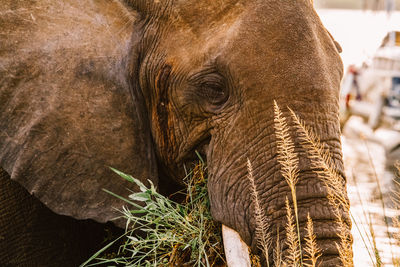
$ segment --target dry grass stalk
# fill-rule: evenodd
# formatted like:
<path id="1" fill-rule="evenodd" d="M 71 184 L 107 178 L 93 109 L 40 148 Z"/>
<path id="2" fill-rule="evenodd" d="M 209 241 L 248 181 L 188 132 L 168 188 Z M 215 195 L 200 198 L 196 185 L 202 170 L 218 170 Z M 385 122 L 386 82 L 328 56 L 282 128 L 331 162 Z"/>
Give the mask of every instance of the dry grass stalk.
<path id="1" fill-rule="evenodd" d="M 282 248 L 281 248 L 279 232 L 280 230 L 278 225 L 277 228 L 277 232 L 276 247 L 275 247 L 273 255 L 274 255 L 274 266 L 277 267 L 281 267 L 282 265 Z"/>
<path id="2" fill-rule="evenodd" d="M 396 186 L 396 191 L 395 189 L 392 193 L 392 200 L 394 204 L 396 209 L 399 210 L 400 210 L 400 182 L 399 182 L 395 180 L 394 182 Z M 399 172 L 400 174 L 400 171 Z"/>
<path id="3" fill-rule="evenodd" d="M 396 217 L 393 218 L 393 223 L 394 227 L 398 229 L 398 232 L 394 233 L 394 238 L 398 241 L 396 242 L 400 243 L 400 220 Z"/>
<path id="4" fill-rule="evenodd" d="M 396 180 L 394 180 L 396 187 L 393 193 L 392 199 L 396 209 L 400 212 L 400 182 Z M 393 217 L 393 225 L 398 231 L 394 233 L 394 237 L 398 244 L 400 244 L 400 221 L 398 217 Z M 398 178 L 400 178 L 400 161 L 395 162 L 395 167 L 397 170 Z M 397 258 L 392 260 L 395 266 L 400 266 L 400 258 Z"/>
<path id="5" fill-rule="evenodd" d="M 319 139 L 309 127 L 290 109 L 293 119 L 295 123 L 303 145 L 309 154 L 312 166 L 315 171 L 322 180 L 327 190 L 329 203 L 333 208 L 338 229 L 338 236 L 340 239 L 340 244 L 337 246 L 342 263 L 345 266 L 353 266 L 352 242 L 352 238 L 346 222 L 343 220 L 341 211 L 349 212 L 350 206 L 347 196 L 344 179 L 341 176 L 336 170 L 334 162 L 328 150 L 325 150 Z"/>
<path id="6" fill-rule="evenodd" d="M 376 244 L 376 240 L 375 233 L 373 228 L 371 216 L 370 215 L 369 222 L 369 230 L 371 235 L 373 247 L 374 254 L 376 261 L 376 265 L 377 267 L 381 267 L 382 265 L 382 263 L 380 255 Z"/>
<path id="7" fill-rule="evenodd" d="M 356 220 L 353 218 L 354 224 L 356 227 L 360 235 L 366 249 L 372 262 L 373 262 L 373 258 L 369 249 L 368 244 L 372 244 L 368 234 L 364 228 L 364 233 L 362 233 L 358 224 Z M 359 203 L 360 202 L 362 209 L 365 222 L 366 222 L 370 223 L 367 216 L 365 208 L 360 192 L 356 176 L 354 173 L 354 170 L 352 170 L 352 176 L 353 182 L 355 185 L 356 190 L 357 194 Z M 352 216 L 352 214 L 350 211 L 350 216 Z M 366 242 L 368 241 L 369 243 Z M 365 235 L 365 239 L 364 237 Z"/>
<path id="8" fill-rule="evenodd" d="M 298 173 L 298 157 L 294 150 L 294 145 L 289 133 L 289 128 L 286 122 L 286 120 L 283 116 L 276 102 L 274 102 L 274 122 L 275 132 L 277 139 L 277 143 L 278 161 L 281 166 L 281 172 L 289 186 L 291 191 L 292 197 L 294 204 L 295 212 L 297 212 L 297 203 L 295 190 L 295 186 L 298 181 L 299 176 Z"/>
<path id="9" fill-rule="evenodd" d="M 290 109 L 291 114 L 294 121 L 296 125 L 297 131 L 302 142 L 302 145 L 306 148 L 311 160 L 312 168 L 318 170 L 322 168 L 322 171 L 315 171 L 318 175 L 323 181 L 328 191 L 328 194 L 332 196 L 335 201 L 339 203 L 341 207 L 342 207 L 347 211 L 349 210 L 350 206 L 347 196 L 345 185 L 345 182 L 341 175 L 336 171 L 335 164 L 331 156 L 329 151 L 324 148 L 319 139 L 314 133 L 312 129 L 305 124 L 294 112 L 294 111 Z"/>
<path id="10" fill-rule="evenodd" d="M 392 200 L 394 204 L 396 209 L 400 211 L 400 182 L 396 180 L 394 180 L 396 189 L 393 191 L 392 192 Z M 397 175 L 399 179 L 400 177 L 400 161 L 398 161 L 395 163 L 395 167 L 397 170 Z M 396 221 L 396 224 L 400 231 L 400 223 L 397 217 L 393 219 Z M 397 236 L 398 241 L 400 241 L 400 232 Z"/>
<path id="11" fill-rule="evenodd" d="M 248 178 L 250 182 L 251 186 L 251 192 L 255 210 L 256 228 L 256 234 L 259 248 L 263 253 L 267 262 L 267 266 L 269 266 L 269 249 L 271 241 L 271 238 L 269 230 L 269 222 L 265 212 L 260 203 L 259 196 L 255 183 L 252 166 L 250 161 L 248 158 L 247 162 L 248 174 Z"/>
<path id="12" fill-rule="evenodd" d="M 292 211 L 290 207 L 288 198 L 286 196 L 286 209 L 287 223 L 285 228 L 286 232 L 286 243 L 288 246 L 288 254 L 286 255 L 287 265 L 290 266 L 296 267 L 297 266 L 301 266 L 300 259 L 301 251 L 299 247 L 299 242 L 298 237 L 296 233 L 294 219 L 292 213 Z"/>
<path id="13" fill-rule="evenodd" d="M 288 126 L 286 120 L 278 106 L 275 100 L 274 103 L 274 123 L 275 133 L 277 140 L 277 150 L 278 154 L 277 159 L 281 166 L 281 173 L 284 178 L 289 186 L 291 193 L 295 214 L 297 230 L 299 250 L 301 251 L 300 235 L 298 215 L 298 209 L 297 202 L 296 191 L 295 187 L 298 181 L 299 177 L 299 170 L 298 165 L 299 161 L 298 156 L 294 151 L 294 144 L 290 135 Z M 302 256 L 300 252 L 300 261 L 302 264 Z"/>
<path id="14" fill-rule="evenodd" d="M 312 267 L 316 267 L 318 259 L 321 255 L 321 251 L 318 246 L 316 242 L 316 235 L 314 234 L 313 223 L 311 218 L 309 214 L 308 213 L 307 220 L 307 225 L 306 227 L 307 235 L 305 238 L 306 243 L 306 247 L 304 248 L 305 254 L 305 260 L 304 265 L 307 266 Z"/>
<path id="15" fill-rule="evenodd" d="M 354 266 L 353 262 L 352 243 L 352 239 L 351 234 L 346 223 L 343 221 L 342 214 L 341 215 L 342 210 L 340 209 L 339 205 L 334 205 L 332 200 L 328 200 L 333 208 L 337 226 L 337 234 L 340 239 L 340 244 L 336 244 L 342 264 L 346 267 L 352 267 Z M 329 195 L 327 199 L 330 199 Z"/>

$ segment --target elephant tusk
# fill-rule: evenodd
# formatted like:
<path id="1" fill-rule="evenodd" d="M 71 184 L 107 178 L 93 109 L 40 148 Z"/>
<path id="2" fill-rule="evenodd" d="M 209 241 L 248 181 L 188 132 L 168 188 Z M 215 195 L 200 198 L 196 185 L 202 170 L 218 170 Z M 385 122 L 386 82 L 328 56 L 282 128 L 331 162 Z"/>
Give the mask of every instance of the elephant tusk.
<path id="1" fill-rule="evenodd" d="M 222 224 L 222 232 L 224 248 L 227 264 L 228 267 L 251 267 L 251 264 L 249 255 L 249 251 L 248 247 L 236 231 Z"/>

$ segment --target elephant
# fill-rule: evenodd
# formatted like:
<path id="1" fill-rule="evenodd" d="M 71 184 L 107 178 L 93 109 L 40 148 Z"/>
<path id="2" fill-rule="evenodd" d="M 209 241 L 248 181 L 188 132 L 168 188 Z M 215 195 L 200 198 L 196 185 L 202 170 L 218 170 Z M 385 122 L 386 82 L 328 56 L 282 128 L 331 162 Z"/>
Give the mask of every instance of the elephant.
<path id="1" fill-rule="evenodd" d="M 208 189 L 213 219 L 234 230 L 255 253 L 262 254 L 257 247 L 256 226 L 250 185 L 247 178 L 247 161 L 252 162 L 254 179 L 260 194 L 260 203 L 272 225 L 285 226 L 285 198 L 290 191 L 280 172 L 274 128 L 274 100 L 287 116 L 290 108 L 311 127 L 332 156 L 336 170 L 346 182 L 341 150 L 338 102 L 343 66 L 339 53 L 340 47 L 322 24 L 310 0 L 249 0 L 65 0 L 61 1 L 39 0 L 0 0 L 0 163 L 2 170 L 0 207 L 3 211 L 0 216 L 0 255 L 5 263 L 16 263 L 20 266 L 75 266 L 93 252 L 95 241 L 85 246 L 83 240 L 101 236 L 112 220 L 118 228 L 124 226 L 123 220 L 113 220 L 120 215 L 117 210 L 125 203 L 101 190 L 106 189 L 126 198 L 130 193 L 131 184 L 117 177 L 108 167 L 128 173 L 146 183 L 150 180 L 163 195 L 170 195 L 184 187 L 185 166 L 192 166 L 197 160 L 196 151 L 205 159 L 208 167 Z M 299 139 L 292 133 L 299 159 L 300 179 L 297 186 L 300 229 L 305 227 L 308 212 L 313 220 L 323 266 L 341 265 L 336 244 L 338 240 L 333 211 L 329 207 L 326 188 L 313 170 Z M 76 249 L 75 240 L 82 240 L 82 248 Z M 349 229 L 351 225 L 347 214 L 343 214 Z M 278 233 L 274 228 L 271 236 L 276 237 Z"/>

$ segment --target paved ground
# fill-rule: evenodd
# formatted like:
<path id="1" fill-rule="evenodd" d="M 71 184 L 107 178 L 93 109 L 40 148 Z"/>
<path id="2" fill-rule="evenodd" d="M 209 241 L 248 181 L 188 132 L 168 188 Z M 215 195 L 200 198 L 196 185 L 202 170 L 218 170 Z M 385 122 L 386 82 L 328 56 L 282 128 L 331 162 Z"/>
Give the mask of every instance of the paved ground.
<path id="1" fill-rule="evenodd" d="M 393 205 L 390 196 L 393 185 L 392 181 L 393 177 L 393 173 L 385 169 L 385 152 L 384 147 L 379 141 L 385 142 L 385 138 L 392 138 L 391 134 L 399 134 L 389 130 L 379 129 L 378 132 L 373 132 L 359 117 L 352 117 L 344 129 L 344 135 L 342 139 L 344 157 L 348 181 L 348 191 L 351 204 L 351 212 L 354 218 L 352 233 L 354 237 L 354 260 L 355 266 L 363 267 L 366 266 L 374 266 L 371 262 L 371 256 L 374 257 L 372 248 L 369 220 L 376 236 L 377 247 L 384 266 L 393 266 L 392 261 L 392 257 L 400 259 L 400 247 L 395 240 L 389 240 L 387 233 L 387 228 L 384 219 L 384 214 L 389 222 L 389 230 L 391 237 L 396 230 L 399 230 L 392 227 L 390 217 L 396 216 L 400 216 L 400 211 L 393 209 Z M 385 213 L 383 210 L 379 191 L 375 177 L 377 177 L 384 197 Z M 369 247 L 368 251 L 365 247 L 365 243 Z"/>

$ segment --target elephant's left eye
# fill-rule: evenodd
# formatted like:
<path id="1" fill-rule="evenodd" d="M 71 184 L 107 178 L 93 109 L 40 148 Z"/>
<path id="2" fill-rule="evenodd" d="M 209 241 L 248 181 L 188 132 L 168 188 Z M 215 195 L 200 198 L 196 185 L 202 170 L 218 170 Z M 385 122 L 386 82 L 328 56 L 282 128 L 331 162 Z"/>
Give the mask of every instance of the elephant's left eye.
<path id="1" fill-rule="evenodd" d="M 201 97 L 203 97 L 212 104 L 216 105 L 220 105 L 224 103 L 226 101 L 227 95 L 226 91 L 224 87 L 224 84 L 214 83 L 206 83 L 201 85 L 198 92 Z"/>
<path id="2" fill-rule="evenodd" d="M 219 106 L 223 104 L 227 101 L 228 97 L 228 93 L 226 84 L 224 78 L 220 75 L 216 73 L 209 73 L 203 76 L 198 79 L 195 79 L 194 83 L 195 87 L 195 94 L 203 100 L 210 104 L 214 106 Z"/>

